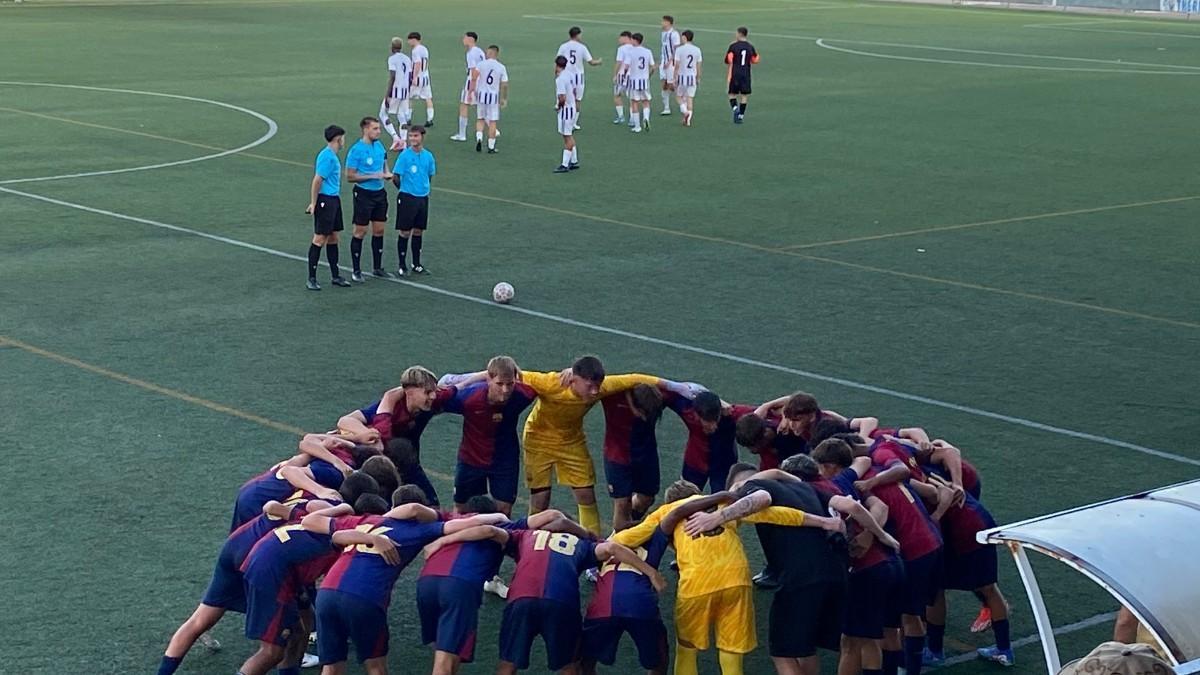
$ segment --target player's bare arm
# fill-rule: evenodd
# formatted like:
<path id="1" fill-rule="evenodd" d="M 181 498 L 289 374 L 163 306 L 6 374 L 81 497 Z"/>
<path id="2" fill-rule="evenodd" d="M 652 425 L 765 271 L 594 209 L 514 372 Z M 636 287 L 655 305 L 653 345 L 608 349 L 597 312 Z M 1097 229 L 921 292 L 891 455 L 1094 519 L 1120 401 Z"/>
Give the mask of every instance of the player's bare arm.
<path id="1" fill-rule="evenodd" d="M 908 467 L 901 463 L 897 463 L 872 477 L 855 482 L 855 489 L 861 492 L 869 492 L 878 486 L 896 483 L 909 479 L 912 475 L 911 471 Z"/>
<path id="2" fill-rule="evenodd" d="M 338 420 L 337 425 L 338 429 L 348 434 L 365 434 L 376 431 L 367 425 L 365 416 L 357 409 L 344 415 Z"/>
<path id="3" fill-rule="evenodd" d="M 616 542 L 608 541 L 596 545 L 595 554 L 599 561 L 603 562 L 611 558 L 622 564 L 629 565 L 648 578 L 657 592 L 664 590 L 666 586 L 665 580 L 658 571 L 643 560 L 632 550 Z"/>
<path id="4" fill-rule="evenodd" d="M 857 433 L 865 439 L 870 438 L 871 434 L 879 427 L 879 420 L 875 417 L 860 417 L 851 419 L 846 423 L 849 429 Z"/>
<path id="5" fill-rule="evenodd" d="M 352 447 L 353 443 L 335 436 L 323 434 L 306 434 L 298 444 L 299 451 L 316 459 L 323 460 L 337 468 L 343 475 L 347 475 L 353 470 L 349 465 L 334 454 L 331 449 L 339 447 L 348 448 Z"/>
<path id="6" fill-rule="evenodd" d="M 342 530 L 333 534 L 332 540 L 335 546 L 364 546 L 370 549 L 372 553 L 380 554 L 388 565 L 399 565 L 402 560 L 399 552 L 392 540 L 382 535 L 374 535 L 356 530 Z"/>
<path id="7" fill-rule="evenodd" d="M 544 511 L 529 517 L 527 521 L 530 529 L 536 529 L 571 534 L 582 539 L 592 539 L 595 535 L 578 523 L 559 511 L 552 510 Z"/>
<path id="8" fill-rule="evenodd" d="M 852 498 L 840 495 L 832 496 L 829 502 L 830 508 L 851 518 L 865 530 L 870 532 L 884 545 L 896 550 L 900 547 L 898 542 L 882 528 L 869 511 L 860 503 Z"/>
<path id="9" fill-rule="evenodd" d="M 309 492 L 323 499 L 329 499 L 340 500 L 341 494 L 336 490 L 322 486 L 314 480 L 310 470 L 306 467 L 284 466 L 279 471 L 279 475 L 297 489 Z"/>
<path id="10" fill-rule="evenodd" d="M 503 546 L 507 544 L 509 536 L 507 531 L 491 525 L 476 525 L 450 534 L 446 535 L 425 546 L 423 550 L 424 557 L 429 558 L 442 548 L 448 545 L 473 541 L 491 540 Z"/>
<path id="11" fill-rule="evenodd" d="M 310 187 L 310 202 L 306 208 L 305 213 L 310 215 L 314 213 L 316 203 L 320 188 L 323 182 L 323 178 L 319 174 L 315 174 Z"/>
<path id="12" fill-rule="evenodd" d="M 422 504 L 412 503 L 408 503 L 394 508 L 384 514 L 384 517 L 399 520 L 413 520 L 424 523 L 436 522 L 440 518 L 439 514 L 436 510 Z"/>

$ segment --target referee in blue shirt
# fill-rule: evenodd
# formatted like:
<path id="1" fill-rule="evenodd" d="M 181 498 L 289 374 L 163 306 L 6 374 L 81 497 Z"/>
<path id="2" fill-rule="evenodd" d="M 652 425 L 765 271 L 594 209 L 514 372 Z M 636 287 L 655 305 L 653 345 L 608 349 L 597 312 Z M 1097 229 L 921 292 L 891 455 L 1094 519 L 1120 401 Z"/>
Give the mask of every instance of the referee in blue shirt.
<path id="1" fill-rule="evenodd" d="M 431 190 L 431 179 L 436 173 L 436 162 L 431 152 L 422 148 L 426 129 L 418 125 L 409 128 L 407 132 L 407 147 L 398 157 L 393 168 L 393 182 L 399 189 L 397 204 L 395 227 L 399 232 L 398 245 L 399 265 L 398 276 L 403 277 L 408 274 L 406 259 L 408 244 L 411 239 L 413 262 L 412 273 L 423 274 L 428 272 L 421 262 L 422 237 L 427 227 L 429 194 Z"/>
<path id="2" fill-rule="evenodd" d="M 340 276 L 338 264 L 338 233 L 344 229 L 340 198 L 341 162 L 337 154 L 344 146 L 345 130 L 336 125 L 329 125 L 324 131 L 326 146 L 317 155 L 315 163 L 315 174 L 311 182 L 310 202 L 305 212 L 314 216 L 314 232 L 308 252 L 308 274 L 307 289 L 317 291 L 322 290 L 316 279 L 316 270 L 319 264 L 321 248 L 325 248 L 334 286 L 350 286 L 349 282 Z"/>
<path id="3" fill-rule="evenodd" d="M 373 266 L 373 273 L 376 277 L 387 278 L 389 274 L 383 269 L 382 258 L 385 230 L 388 212 L 388 199 L 384 182 L 392 177 L 386 166 L 386 148 L 379 140 L 381 132 L 380 120 L 369 115 L 360 121 L 362 138 L 351 147 L 346 158 L 346 177 L 348 182 L 353 183 L 353 237 L 351 241 L 352 265 L 351 281 L 357 283 L 364 282 L 361 265 L 362 246 L 369 224 L 371 231 L 371 250 Z"/>

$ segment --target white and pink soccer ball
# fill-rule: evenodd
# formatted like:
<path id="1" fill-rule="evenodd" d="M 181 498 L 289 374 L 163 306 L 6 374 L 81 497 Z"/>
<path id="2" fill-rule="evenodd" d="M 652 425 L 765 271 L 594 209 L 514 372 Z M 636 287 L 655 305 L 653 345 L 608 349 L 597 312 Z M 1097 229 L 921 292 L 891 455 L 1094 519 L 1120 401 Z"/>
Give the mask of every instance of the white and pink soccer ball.
<path id="1" fill-rule="evenodd" d="M 515 291 L 512 285 L 506 282 L 499 282 L 494 286 L 492 296 L 494 301 L 500 304 L 507 304 L 511 302 L 515 295 Z"/>

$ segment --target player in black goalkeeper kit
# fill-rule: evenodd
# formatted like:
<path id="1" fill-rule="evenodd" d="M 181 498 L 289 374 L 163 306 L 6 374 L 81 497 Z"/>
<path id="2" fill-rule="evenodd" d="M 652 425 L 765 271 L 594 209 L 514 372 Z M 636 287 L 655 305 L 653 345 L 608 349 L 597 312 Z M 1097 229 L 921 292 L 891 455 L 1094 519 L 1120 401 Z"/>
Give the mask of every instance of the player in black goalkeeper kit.
<path id="1" fill-rule="evenodd" d="M 748 98 L 752 91 L 751 84 L 751 69 L 753 64 L 757 64 L 760 58 L 754 46 L 748 42 L 748 28 L 739 26 L 736 31 L 736 39 L 727 49 L 725 60 L 728 66 L 727 76 L 729 100 L 734 124 L 741 124 L 744 118 L 748 103 Z"/>

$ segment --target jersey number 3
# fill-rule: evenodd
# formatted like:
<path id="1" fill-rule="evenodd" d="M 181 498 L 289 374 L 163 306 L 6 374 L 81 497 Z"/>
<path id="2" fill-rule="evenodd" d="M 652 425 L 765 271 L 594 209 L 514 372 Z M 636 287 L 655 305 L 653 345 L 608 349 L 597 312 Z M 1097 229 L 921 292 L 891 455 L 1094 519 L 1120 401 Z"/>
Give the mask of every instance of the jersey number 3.
<path id="1" fill-rule="evenodd" d="M 544 550 L 548 548 L 553 551 L 567 555 L 574 555 L 579 539 L 573 535 L 565 533 L 552 533 L 544 530 L 540 530 L 535 533 L 534 550 Z"/>

